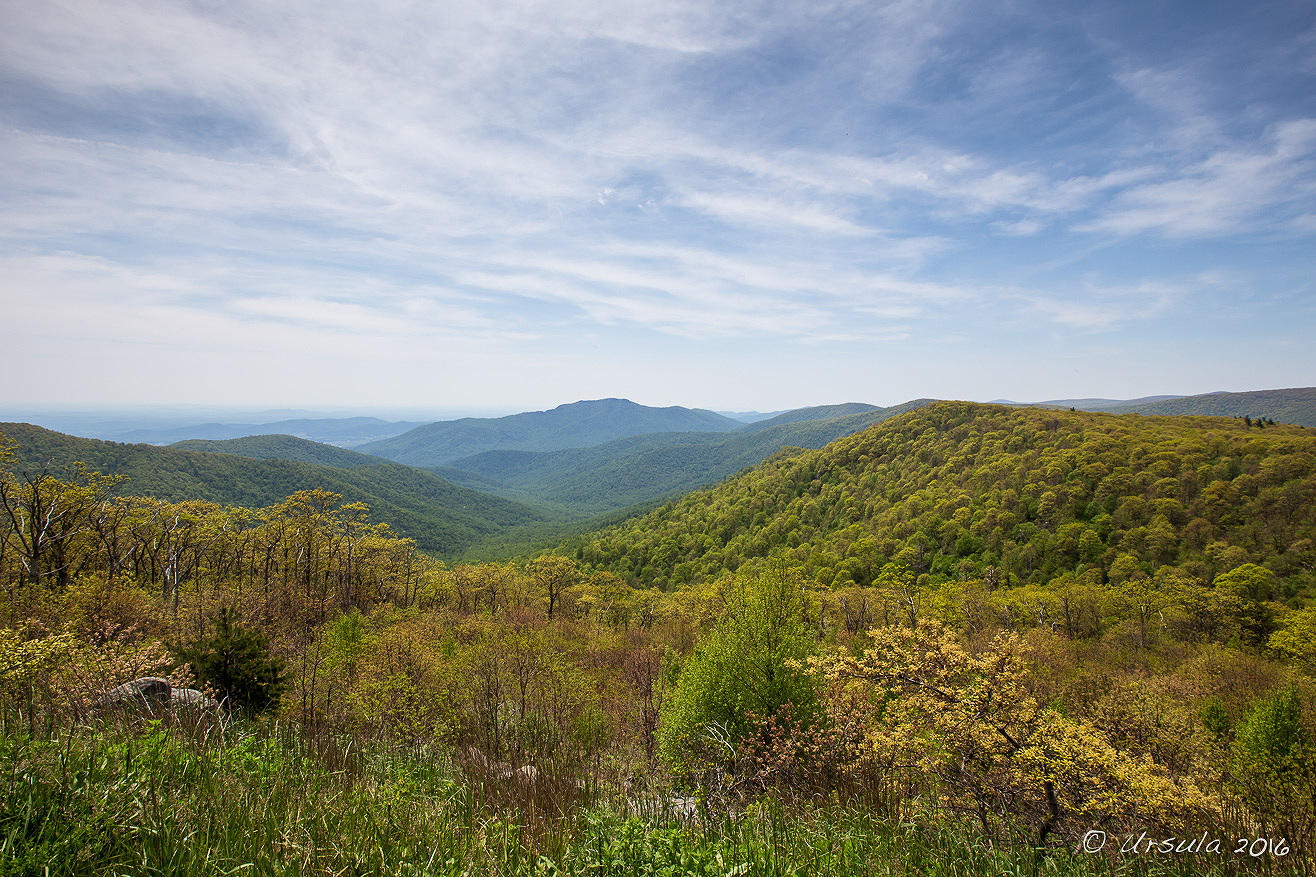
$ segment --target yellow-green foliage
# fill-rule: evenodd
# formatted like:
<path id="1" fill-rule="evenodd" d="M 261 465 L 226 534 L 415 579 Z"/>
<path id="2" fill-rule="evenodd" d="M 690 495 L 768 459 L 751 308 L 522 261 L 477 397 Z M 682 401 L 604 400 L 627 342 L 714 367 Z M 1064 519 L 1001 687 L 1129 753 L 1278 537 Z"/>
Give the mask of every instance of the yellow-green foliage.
<path id="1" fill-rule="evenodd" d="M 45 685 L 48 678 L 68 656 L 76 641 L 70 633 L 41 637 L 30 637 L 27 631 L 22 629 L 0 628 L 0 682 L 9 696 L 22 695 L 35 685 Z"/>
<path id="2" fill-rule="evenodd" d="M 27 704 L 29 708 L 60 709 L 82 715 L 108 689 L 126 681 L 145 676 L 165 676 L 180 688 L 194 685 L 188 666 L 179 666 L 161 642 L 127 637 L 99 642 L 89 642 L 68 629 L 55 634 L 25 626 L 21 628 L 0 628 L 0 702 Z"/>
<path id="3" fill-rule="evenodd" d="M 1188 774 L 1173 775 L 1151 758 L 1118 748 L 1095 724 L 1038 703 L 1024 642 L 1015 635 L 1000 636 L 979 652 L 970 652 L 956 633 L 938 622 L 924 621 L 915 628 L 889 627 L 873 630 L 870 645 L 860 654 L 840 653 L 813 660 L 813 671 L 827 687 L 826 705 L 835 725 L 863 728 L 862 744 L 851 756 L 850 770 L 874 765 L 911 794 L 909 800 L 978 820 L 987 833 L 1025 828 L 1041 842 L 1054 832 L 1072 842 L 1094 823 L 1129 828 L 1157 825 L 1171 832 L 1183 829 L 1212 808 L 1211 800 Z"/>
<path id="4" fill-rule="evenodd" d="M 1277 655 L 1291 662 L 1309 674 L 1316 673 L 1316 605 L 1310 605 L 1299 611 L 1293 612 L 1282 619 L 1280 629 L 1271 635 L 1268 647 Z"/>
<path id="5" fill-rule="evenodd" d="M 1316 561 L 1316 434 L 1293 427 L 1249 428 L 1241 421 L 1213 418 L 1117 416 L 945 402 L 912 411 L 817 450 L 776 458 L 715 488 L 691 495 L 638 518 L 570 544 L 586 563 L 604 566 L 633 581 L 680 584 L 759 564 L 774 551 L 786 550 L 807 575 L 829 586 L 871 585 L 891 561 L 937 580 L 997 576 L 1002 584 L 1043 583 L 1065 573 L 1096 572 L 1100 582 L 1122 585 L 1148 579 L 1163 567 L 1177 567 L 1203 583 L 1248 561 L 1271 568 L 1287 592 L 1306 586 Z"/>

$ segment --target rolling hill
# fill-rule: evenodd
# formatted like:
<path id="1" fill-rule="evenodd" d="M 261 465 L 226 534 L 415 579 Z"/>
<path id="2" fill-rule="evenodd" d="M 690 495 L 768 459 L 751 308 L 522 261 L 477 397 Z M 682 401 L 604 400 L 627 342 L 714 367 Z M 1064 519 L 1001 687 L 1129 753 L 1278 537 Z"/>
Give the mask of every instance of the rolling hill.
<path id="1" fill-rule="evenodd" d="M 1248 426 L 1239 419 L 1193 417 L 1148 417 L 940 402 L 911 411 L 816 450 L 782 453 L 744 474 L 602 531 L 567 541 L 561 549 L 589 564 L 610 570 L 639 585 L 707 581 L 781 553 L 823 586 L 872 585 L 891 562 L 936 582 L 966 577 L 1010 584 L 1049 582 L 1063 575 L 1119 584 L 1168 575 L 1201 582 L 1248 562 L 1265 565 L 1279 578 L 1282 598 L 1316 587 L 1316 432 L 1293 426 Z"/>
<path id="2" fill-rule="evenodd" d="M 1268 418 L 1278 423 L 1316 427 L 1316 388 L 1288 388 L 1233 393 L 1222 392 L 1185 396 L 1160 395 L 1128 400 L 1098 399 L 1075 399 L 1053 400 L 1034 404 L 1041 407 L 1071 408 L 1117 414 L 1134 413 L 1149 415 L 1185 415 Z M 1003 402 L 1014 406 L 1022 403 Z"/>
<path id="3" fill-rule="evenodd" d="M 179 450 L 232 455 L 254 459 L 286 460 L 347 469 L 390 462 L 380 458 L 335 446 L 288 435 L 262 435 L 220 440 L 183 440 L 168 446 Z"/>
<path id="4" fill-rule="evenodd" d="M 448 558 L 458 556 L 468 545 L 501 529 L 544 520 L 546 513 L 528 506 L 454 485 L 431 473 L 384 461 L 344 468 L 280 459 L 262 459 L 140 444 L 123 444 L 68 436 L 28 424 L 0 423 L 0 433 L 17 442 L 17 470 L 33 472 L 46 468 L 56 475 L 76 461 L 105 474 L 127 475 L 130 480 L 117 491 L 122 494 L 152 496 L 172 501 L 196 499 L 258 509 L 276 504 L 299 489 L 322 488 L 342 495 L 344 502 L 364 502 L 370 506 L 373 519 L 390 524 L 398 533 L 415 538 L 420 548 Z"/>

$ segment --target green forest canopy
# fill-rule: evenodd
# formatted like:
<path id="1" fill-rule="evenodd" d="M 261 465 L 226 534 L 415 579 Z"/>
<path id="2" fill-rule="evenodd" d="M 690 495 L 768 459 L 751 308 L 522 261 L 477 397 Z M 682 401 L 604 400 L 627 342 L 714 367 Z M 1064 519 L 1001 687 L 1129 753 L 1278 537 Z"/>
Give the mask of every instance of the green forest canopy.
<path id="1" fill-rule="evenodd" d="M 1222 418 L 1118 416 L 940 401 L 814 451 L 784 452 L 735 479 L 563 546 L 582 562 L 610 570 L 637 584 L 674 585 L 713 579 L 784 552 L 821 586 L 869 585 L 893 562 L 932 582 L 976 577 L 1007 584 L 1044 582 L 1062 574 L 1095 576 L 1103 583 L 1143 579 L 1169 567 L 1207 583 L 1247 561 L 1270 569 L 1290 596 L 1310 586 L 1316 559 L 1316 432 Z"/>

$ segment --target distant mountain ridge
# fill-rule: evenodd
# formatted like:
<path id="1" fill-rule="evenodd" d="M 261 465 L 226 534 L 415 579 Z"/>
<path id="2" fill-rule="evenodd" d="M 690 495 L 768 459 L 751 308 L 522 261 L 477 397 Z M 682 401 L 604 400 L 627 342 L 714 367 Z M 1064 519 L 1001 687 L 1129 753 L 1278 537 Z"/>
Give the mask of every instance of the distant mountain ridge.
<path id="1" fill-rule="evenodd" d="M 420 426 L 395 437 L 362 445 L 357 450 L 410 465 L 424 467 L 442 466 L 467 456 L 491 450 L 548 451 L 595 446 L 611 440 L 650 433 L 707 431 L 728 432 L 746 426 L 741 422 L 707 410 L 678 407 L 653 408 L 622 399 L 610 398 L 564 404 L 547 411 L 527 412 L 499 418 L 466 418 Z"/>
<path id="2" fill-rule="evenodd" d="M 1268 418 L 1277 422 L 1316 428 L 1316 387 L 1307 387 L 1228 393 L 1224 392 L 1172 398 L 1148 402 L 1141 400 L 1107 409 L 1112 413 L 1137 413 L 1147 415 L 1184 415 Z"/>
<path id="3" fill-rule="evenodd" d="M 571 514 L 602 514 L 711 484 L 745 467 L 755 465 L 785 447 L 815 448 L 932 400 L 918 400 L 886 409 L 860 402 L 797 409 L 726 432 L 699 431 L 650 433 L 617 439 L 590 447 L 544 451 L 488 450 L 426 470 L 454 484 L 520 502 L 542 503 Z M 271 435 L 215 441 L 183 441 L 170 446 L 177 449 L 229 454 L 257 459 L 282 459 L 350 469 L 384 463 L 382 458 L 288 436 Z"/>
<path id="4" fill-rule="evenodd" d="M 748 411 L 732 411 L 722 410 L 715 412 L 719 414 L 747 424 L 771 418 L 779 414 L 785 413 L 784 409 L 770 412 Z"/>
<path id="5" fill-rule="evenodd" d="M 1126 400 L 1120 400 L 1101 398 L 1093 398 L 1050 400 L 1034 404 L 1042 406 L 1059 407 L 1072 407 L 1081 410 L 1110 412 L 1118 408 L 1128 408 L 1175 399 L 1186 398 L 1180 395 L 1166 394 L 1149 396 Z M 1023 403 L 1011 402 L 1005 402 L 1001 404 L 1019 405 Z"/>
<path id="6" fill-rule="evenodd" d="M 1079 410 L 1117 414 L 1131 413 L 1168 416 L 1179 415 L 1267 418 L 1277 422 L 1316 428 L 1316 388 L 1307 387 L 1237 392 L 1218 392 L 1188 396 L 1174 395 L 1156 395 L 1126 400 L 1096 398 L 1062 399 L 1031 403 L 997 400 L 991 404 L 1002 404 L 1020 407 L 1072 408 Z"/>
<path id="7" fill-rule="evenodd" d="M 741 427 L 739 431 L 758 431 L 784 424 L 829 419 L 870 412 L 888 410 L 868 403 L 848 402 L 843 404 L 805 407 L 782 412 L 770 417 L 754 421 L 745 426 Z M 911 403 L 903 404 L 924 404 L 933 400 L 924 399 Z"/>

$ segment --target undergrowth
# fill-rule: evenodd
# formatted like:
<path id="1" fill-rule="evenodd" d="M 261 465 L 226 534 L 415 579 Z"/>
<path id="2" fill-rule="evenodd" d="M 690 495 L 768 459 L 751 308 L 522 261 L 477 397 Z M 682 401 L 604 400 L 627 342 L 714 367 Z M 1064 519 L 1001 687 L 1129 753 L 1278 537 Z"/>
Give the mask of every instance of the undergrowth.
<path id="1" fill-rule="evenodd" d="M 1201 875 L 1229 873 L 1230 863 L 1188 857 L 1123 859 L 1058 852 L 1040 860 L 1028 850 L 1003 850 L 975 841 L 968 830 L 930 820 L 889 823 L 860 808 L 839 805 L 805 812 L 765 799 L 735 813 L 679 812 L 662 796 L 639 801 L 595 799 L 555 809 L 539 798 L 556 794 L 553 777 L 536 779 L 536 788 L 509 790 L 465 771 L 440 750 L 363 747 L 350 738 L 314 737 L 285 722 L 245 722 L 226 728 L 122 721 L 70 727 L 34 726 L 11 715 L 0 716 L 0 875 L 544 875 L 714 875 L 718 877 L 808 875 L 933 875 L 937 877 L 1070 875 Z"/>

